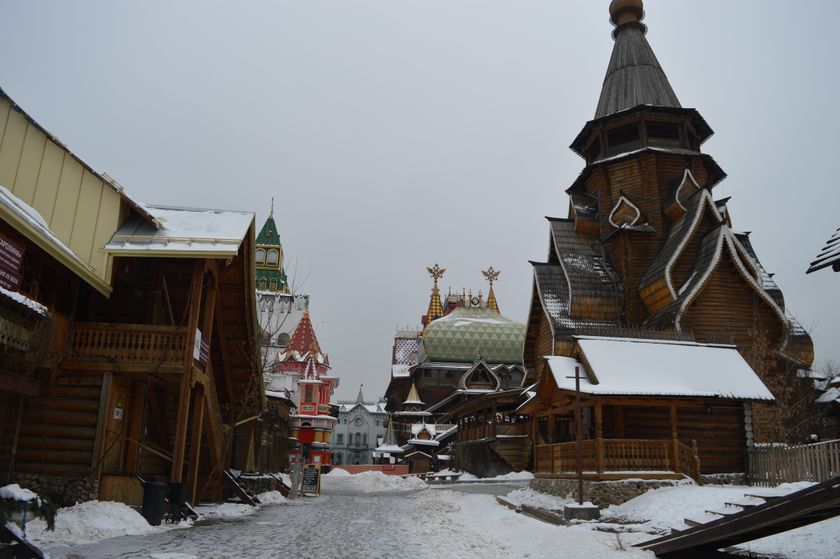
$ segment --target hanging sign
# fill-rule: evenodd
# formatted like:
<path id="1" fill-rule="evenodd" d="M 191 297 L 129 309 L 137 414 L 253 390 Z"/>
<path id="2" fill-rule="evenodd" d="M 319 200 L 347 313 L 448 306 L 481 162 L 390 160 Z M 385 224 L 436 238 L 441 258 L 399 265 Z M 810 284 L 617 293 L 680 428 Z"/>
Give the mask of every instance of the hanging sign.
<path id="1" fill-rule="evenodd" d="M 302 475 L 301 494 L 318 496 L 320 493 L 320 471 L 321 469 L 319 464 L 312 463 L 304 465 Z"/>
<path id="2" fill-rule="evenodd" d="M 13 292 L 19 291 L 21 280 L 21 269 L 24 251 L 24 247 L 0 234 L 0 287 Z"/>

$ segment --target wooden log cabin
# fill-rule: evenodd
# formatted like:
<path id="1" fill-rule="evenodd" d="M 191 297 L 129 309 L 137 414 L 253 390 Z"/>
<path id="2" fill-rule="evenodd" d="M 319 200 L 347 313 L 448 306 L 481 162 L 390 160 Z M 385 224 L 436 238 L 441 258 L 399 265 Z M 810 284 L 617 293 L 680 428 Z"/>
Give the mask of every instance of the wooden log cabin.
<path id="1" fill-rule="evenodd" d="M 524 363 L 534 373 L 525 384 L 551 378 L 551 356 L 577 358 L 580 335 L 643 339 L 655 338 L 706 344 L 731 343 L 776 398 L 744 401 L 752 419 L 752 438 L 745 438 L 743 425 L 735 440 L 746 443 L 801 439 L 815 427 L 807 421 L 814 390 L 807 373 L 814 358 L 811 338 L 786 309 L 783 294 L 759 260 L 747 234 L 734 229 L 726 199 L 715 199 L 713 190 L 727 175 L 700 147 L 713 131 L 696 109 L 682 107 L 646 38 L 642 0 L 614 0 L 609 6 L 615 44 L 593 120 L 587 122 L 570 147 L 587 161 L 584 169 L 568 189 L 569 211 L 565 218 L 549 217 L 549 248 L 547 262 L 533 262 L 533 291 L 524 351 Z M 624 406 L 625 414 L 643 414 L 664 434 L 673 426 L 671 399 L 662 399 L 660 408 Z M 540 387 L 542 406 L 554 397 L 559 406 L 569 395 L 551 382 Z M 647 369 L 627 367 L 622 371 L 628 382 L 646 383 Z M 707 406 L 698 399 L 690 406 L 675 405 L 678 426 L 682 415 Z M 711 429 L 719 422 L 715 415 L 695 414 L 708 420 Z M 709 453 L 698 438 L 700 460 Z M 601 412 L 618 404 L 602 402 Z M 713 411 L 726 407 L 712 401 Z M 544 458 L 538 458 L 538 468 L 544 468 Z"/>
<path id="2" fill-rule="evenodd" d="M 752 434 L 751 402 L 773 402 L 773 396 L 733 346 L 678 341 L 579 336 L 575 338 L 572 356 L 549 356 L 535 396 L 521 407 L 520 412 L 531 414 L 535 473 L 542 477 L 572 477 L 576 476 L 575 407 L 577 398 L 576 375 L 580 376 L 581 411 L 585 477 L 596 480 L 631 478 L 677 478 L 687 475 L 700 481 L 700 474 L 744 472 L 746 467 L 746 441 Z"/>
<path id="3" fill-rule="evenodd" d="M 189 498 L 218 495 L 221 470 L 233 465 L 244 468 L 254 461 L 253 431 L 264 401 L 257 350 L 254 292 L 254 216 L 250 213 L 147 206 L 134 202 L 115 181 L 93 170 L 45 130 L 0 90 L 0 238 L 22 249 L 17 292 L 6 289 L 0 298 L 0 330 L 17 332 L 17 339 L 0 337 L 0 409 L 3 415 L 0 425 L 1 481 L 17 481 L 65 503 L 93 498 L 138 503 L 142 492 L 135 475 L 153 476 L 186 487 Z M 50 332 L 43 350 L 32 352 L 33 339 L 46 328 Z"/>

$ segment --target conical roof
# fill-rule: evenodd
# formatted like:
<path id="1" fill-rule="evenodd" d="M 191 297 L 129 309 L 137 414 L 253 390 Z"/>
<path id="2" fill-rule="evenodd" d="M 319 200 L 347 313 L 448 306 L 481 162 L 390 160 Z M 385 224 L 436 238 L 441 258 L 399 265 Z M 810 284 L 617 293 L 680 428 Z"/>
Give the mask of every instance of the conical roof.
<path id="1" fill-rule="evenodd" d="M 321 354 L 321 350 L 311 322 L 309 310 L 305 310 L 292 335 L 286 349 L 286 352 L 296 352 L 301 355 L 311 352 L 316 355 Z"/>
<path id="2" fill-rule="evenodd" d="M 414 383 L 413 382 L 411 388 L 407 397 L 403 404 L 424 404 L 424 402 L 420 399 L 419 394 Z"/>
<path id="3" fill-rule="evenodd" d="M 393 419 L 389 419 L 385 438 L 382 444 L 375 449 L 378 452 L 398 453 L 402 453 L 403 449 L 399 446 L 393 424 Z"/>
<path id="4" fill-rule="evenodd" d="M 281 246 L 281 241 L 273 215 L 270 214 L 256 238 L 256 245 L 277 246 Z"/>
<path id="5" fill-rule="evenodd" d="M 492 284 L 491 283 L 488 295 L 487 302 L 486 306 L 500 314 L 500 312 L 497 301 Z"/>
<path id="6" fill-rule="evenodd" d="M 611 18 L 616 27 L 614 33 L 615 43 L 603 85 L 595 115 L 596 119 L 611 115 L 620 111 L 642 105 L 651 105 L 661 107 L 681 108 L 680 103 L 645 36 L 646 28 L 640 21 L 644 17 L 641 0 L 614 0 L 610 5 Z"/>
<path id="7" fill-rule="evenodd" d="M 359 391 L 357 396 L 356 403 L 360 404 L 364 404 L 363 387 L 363 385 L 360 385 Z"/>

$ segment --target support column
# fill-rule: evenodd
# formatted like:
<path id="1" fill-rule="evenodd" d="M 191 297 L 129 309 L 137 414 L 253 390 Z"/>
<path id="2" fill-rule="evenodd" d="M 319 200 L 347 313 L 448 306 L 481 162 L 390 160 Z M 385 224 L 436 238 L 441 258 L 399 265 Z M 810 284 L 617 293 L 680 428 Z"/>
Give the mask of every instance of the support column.
<path id="1" fill-rule="evenodd" d="M 677 411 L 676 406 L 673 402 L 670 406 L 670 421 L 672 444 L 672 467 L 674 472 L 679 472 L 680 470 L 679 446 L 677 420 Z"/>
<path id="2" fill-rule="evenodd" d="M 183 469 L 192 385 L 193 349 L 201 304 L 203 279 L 206 264 L 204 260 L 200 260 L 195 263 L 190 294 L 189 318 L 187 328 L 187 345 L 184 355 L 175 429 L 175 434 L 172 454 L 173 458 L 170 474 L 170 483 L 181 483 L 183 479 Z"/>
<path id="3" fill-rule="evenodd" d="M 193 505 L 197 504 L 198 494 L 197 494 L 199 471 L 200 451 L 202 442 L 203 430 L 203 423 L 205 408 L 204 403 L 205 389 L 199 384 L 193 394 L 193 414 L 191 432 L 191 436 L 189 470 L 189 477 L 190 499 Z"/>
<path id="4" fill-rule="evenodd" d="M 596 465 L 597 471 L 600 475 L 604 470 L 605 451 L 603 437 L 603 416 L 602 403 L 599 401 L 595 403 L 594 413 L 595 417 L 596 460 Z"/>

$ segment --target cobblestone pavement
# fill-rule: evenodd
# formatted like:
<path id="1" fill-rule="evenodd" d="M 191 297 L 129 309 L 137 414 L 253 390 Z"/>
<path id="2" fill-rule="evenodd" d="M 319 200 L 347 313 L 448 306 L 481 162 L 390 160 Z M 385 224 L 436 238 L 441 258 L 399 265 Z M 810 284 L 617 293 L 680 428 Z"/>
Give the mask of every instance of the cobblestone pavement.
<path id="1" fill-rule="evenodd" d="M 125 536 L 87 545 L 49 549 L 52 559 L 148 558 L 153 559 L 232 558 L 391 558 L 402 557 L 423 558 L 455 556 L 466 557 L 485 555 L 475 546 L 484 547 L 480 539 L 467 542 L 457 537 L 438 539 L 434 534 L 441 535 L 435 525 L 440 516 L 435 508 L 440 506 L 428 490 L 410 493 L 372 494 L 332 493 L 316 498 L 305 498 L 290 504 L 268 505 L 251 516 L 200 523 L 191 529 L 179 529 L 143 536 Z M 486 542 L 487 552 L 499 550 L 492 542 Z M 493 493 L 499 491 L 487 486 L 480 492 Z"/>

